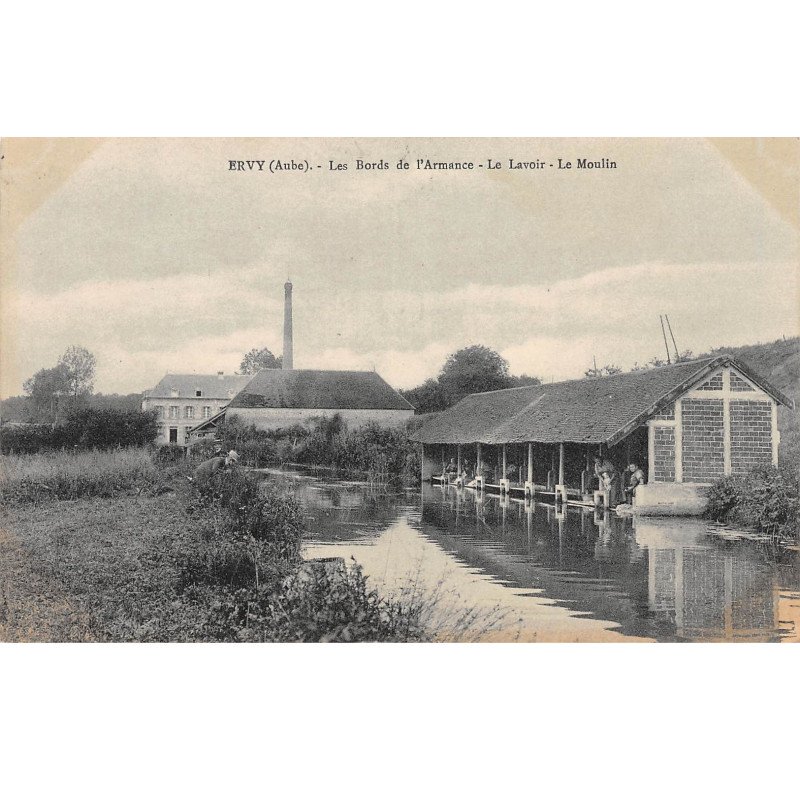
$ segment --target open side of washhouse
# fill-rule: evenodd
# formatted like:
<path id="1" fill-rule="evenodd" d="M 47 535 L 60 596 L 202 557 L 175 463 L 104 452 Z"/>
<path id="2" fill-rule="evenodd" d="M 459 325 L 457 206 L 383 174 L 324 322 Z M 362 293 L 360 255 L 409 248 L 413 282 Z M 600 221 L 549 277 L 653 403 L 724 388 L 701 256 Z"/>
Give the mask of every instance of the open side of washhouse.
<path id="1" fill-rule="evenodd" d="M 778 452 L 777 406 L 794 404 L 743 363 L 725 355 L 635 372 L 469 395 L 449 409 L 432 416 L 411 437 L 423 445 L 423 481 L 454 482 L 505 492 L 550 493 L 559 500 L 595 503 L 600 486 L 592 465 L 595 454 L 612 462 L 620 474 L 633 462 L 647 475 L 647 486 L 637 489 L 634 506 L 656 505 L 665 513 L 694 513 L 703 493 L 697 491 L 723 475 L 742 474 L 758 464 L 777 464 Z"/>

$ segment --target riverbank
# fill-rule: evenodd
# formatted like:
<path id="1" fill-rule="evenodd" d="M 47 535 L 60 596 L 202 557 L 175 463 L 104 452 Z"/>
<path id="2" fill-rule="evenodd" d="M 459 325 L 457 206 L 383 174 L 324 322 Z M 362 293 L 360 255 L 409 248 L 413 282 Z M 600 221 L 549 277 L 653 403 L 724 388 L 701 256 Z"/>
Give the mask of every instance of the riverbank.
<path id="1" fill-rule="evenodd" d="M 388 601 L 369 588 L 358 565 L 343 567 L 336 576 L 304 572 L 300 551 L 304 517 L 296 501 L 280 487 L 239 470 L 217 476 L 211 483 L 200 488 L 185 478 L 192 465 L 164 467 L 152 462 L 143 469 L 145 454 L 137 450 L 118 457 L 114 480 L 95 480 L 86 454 L 65 453 L 4 463 L 0 487 L 3 499 L 0 574 L 0 638 L 9 641 L 183 642 L 244 641 L 418 641 L 426 638 L 413 605 Z"/>
<path id="2" fill-rule="evenodd" d="M 421 472 L 421 455 L 419 445 L 410 441 L 405 429 L 383 427 L 373 422 L 350 431 L 339 414 L 323 417 L 311 428 L 299 425 L 290 428 L 266 431 L 241 425 L 234 421 L 225 424 L 223 435 L 225 447 L 235 449 L 246 465 L 257 468 L 297 465 L 317 469 L 335 469 L 344 474 L 381 484 L 419 485 Z"/>
<path id="3" fill-rule="evenodd" d="M 728 523 L 748 528 L 756 535 L 764 536 L 789 545 L 800 545 L 800 469 L 795 465 L 786 465 L 780 469 L 770 466 L 757 467 L 744 476 L 726 477 L 717 480 L 708 491 L 708 503 L 705 516 L 717 522 Z"/>

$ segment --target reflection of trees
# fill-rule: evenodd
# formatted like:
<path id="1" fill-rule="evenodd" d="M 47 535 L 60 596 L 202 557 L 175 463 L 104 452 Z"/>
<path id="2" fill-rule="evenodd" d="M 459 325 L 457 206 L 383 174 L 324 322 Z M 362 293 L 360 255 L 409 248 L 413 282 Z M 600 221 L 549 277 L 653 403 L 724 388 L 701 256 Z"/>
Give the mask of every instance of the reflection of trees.
<path id="1" fill-rule="evenodd" d="M 307 529 L 311 539 L 342 540 L 377 535 L 390 527 L 408 509 L 403 496 L 381 491 L 373 487 L 357 484 L 347 485 L 307 484 L 298 490 L 298 497 L 307 512 Z"/>

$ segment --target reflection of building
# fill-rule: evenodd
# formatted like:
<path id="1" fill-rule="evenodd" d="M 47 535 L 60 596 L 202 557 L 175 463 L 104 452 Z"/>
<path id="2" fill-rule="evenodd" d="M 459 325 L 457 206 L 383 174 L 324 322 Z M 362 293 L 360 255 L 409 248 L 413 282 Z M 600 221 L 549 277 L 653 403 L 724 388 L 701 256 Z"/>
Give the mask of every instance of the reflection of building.
<path id="1" fill-rule="evenodd" d="M 215 417 L 250 380 L 252 376 L 240 375 L 226 375 L 221 371 L 214 375 L 178 374 L 166 374 L 154 388 L 144 393 L 142 404 L 142 411 L 155 410 L 158 418 L 158 444 L 173 443 L 183 445 L 188 442 L 189 432 L 195 427 Z"/>
<path id="2" fill-rule="evenodd" d="M 777 624 L 777 597 L 772 574 L 754 561 L 707 548 L 677 546 L 669 549 L 648 547 L 648 565 L 649 606 L 653 612 L 673 618 L 677 637 L 707 641 L 718 639 L 770 640 L 776 638 Z"/>

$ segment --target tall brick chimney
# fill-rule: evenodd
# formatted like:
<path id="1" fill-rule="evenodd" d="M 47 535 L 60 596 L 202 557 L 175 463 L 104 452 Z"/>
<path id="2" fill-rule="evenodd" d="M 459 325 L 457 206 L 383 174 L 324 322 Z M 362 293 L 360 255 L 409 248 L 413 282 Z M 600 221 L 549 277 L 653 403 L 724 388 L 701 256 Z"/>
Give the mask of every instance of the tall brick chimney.
<path id="1" fill-rule="evenodd" d="M 282 364 L 282 368 L 286 370 L 293 370 L 293 342 L 292 319 L 292 284 L 288 279 L 284 286 L 285 292 L 284 327 L 283 359 Z"/>

